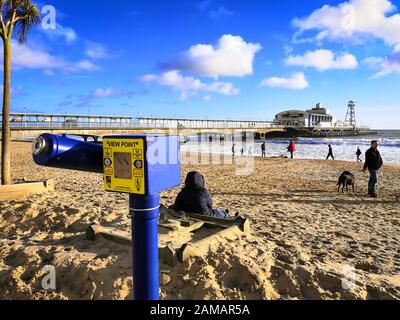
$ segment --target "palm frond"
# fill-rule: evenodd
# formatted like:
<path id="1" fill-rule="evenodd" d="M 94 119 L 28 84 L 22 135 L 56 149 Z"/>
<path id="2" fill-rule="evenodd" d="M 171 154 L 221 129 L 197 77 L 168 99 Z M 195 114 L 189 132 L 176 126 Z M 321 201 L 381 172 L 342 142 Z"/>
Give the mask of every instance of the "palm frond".
<path id="1" fill-rule="evenodd" d="M 12 17 L 13 12 L 14 8 L 18 8 L 18 6 L 20 2 L 24 2 L 26 0 L 3 0 L 3 9 L 4 15 L 3 15 L 5 22 L 9 21 Z"/>
<path id="2" fill-rule="evenodd" d="M 28 34 L 31 28 L 40 23 L 41 15 L 39 10 L 35 4 L 28 0 L 10 0 L 15 1 L 18 6 L 16 12 L 16 16 L 17 21 L 15 26 L 16 30 L 16 34 L 20 43 L 26 43 Z"/>

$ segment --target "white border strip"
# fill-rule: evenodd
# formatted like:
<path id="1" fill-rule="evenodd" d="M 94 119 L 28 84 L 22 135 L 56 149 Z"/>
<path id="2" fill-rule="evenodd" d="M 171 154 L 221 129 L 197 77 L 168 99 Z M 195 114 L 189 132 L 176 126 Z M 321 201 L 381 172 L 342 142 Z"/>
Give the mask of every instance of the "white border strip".
<path id="1" fill-rule="evenodd" d="M 153 208 L 145 209 L 136 209 L 130 208 L 130 211 L 137 212 L 146 212 L 155 210 L 160 208 L 160 204 L 159 206 Z"/>

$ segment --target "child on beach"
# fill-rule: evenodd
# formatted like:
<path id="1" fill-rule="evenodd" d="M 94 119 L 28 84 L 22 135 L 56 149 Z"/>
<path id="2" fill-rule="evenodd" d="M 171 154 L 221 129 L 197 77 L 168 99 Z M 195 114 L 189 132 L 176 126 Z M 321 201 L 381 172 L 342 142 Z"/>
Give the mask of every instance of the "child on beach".
<path id="1" fill-rule="evenodd" d="M 178 195 L 175 201 L 173 208 L 176 212 L 181 211 L 192 213 L 200 214 L 224 219 L 228 218 L 228 214 L 220 209 L 219 208 L 213 209 L 212 206 L 213 205 L 211 196 L 208 191 L 205 187 L 205 180 L 203 176 L 198 172 L 194 171 L 188 173 L 185 182 L 185 186 Z"/>

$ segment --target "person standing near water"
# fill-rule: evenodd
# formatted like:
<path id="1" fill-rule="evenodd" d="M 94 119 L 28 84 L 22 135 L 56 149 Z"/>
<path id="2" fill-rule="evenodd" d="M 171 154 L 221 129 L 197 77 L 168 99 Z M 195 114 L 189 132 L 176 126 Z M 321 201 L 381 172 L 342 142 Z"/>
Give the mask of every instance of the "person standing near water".
<path id="1" fill-rule="evenodd" d="M 356 153 L 357 158 L 357 162 L 362 162 L 362 159 L 360 157 L 362 153 L 359 147 L 358 146 Z"/>
<path id="2" fill-rule="evenodd" d="M 232 146 L 232 155 L 234 158 L 235 154 L 235 148 L 236 144 L 234 143 Z"/>
<path id="3" fill-rule="evenodd" d="M 266 145 L 264 141 L 261 146 L 262 156 L 263 158 L 266 157 Z"/>
<path id="4" fill-rule="evenodd" d="M 331 145 L 329 143 L 328 148 L 329 146 L 329 151 L 326 159 L 327 161 L 330 157 L 334 160 L 335 160 L 333 154 L 333 150 Z"/>
<path id="5" fill-rule="evenodd" d="M 367 168 L 370 174 L 370 177 L 368 185 L 368 194 L 370 197 L 377 198 L 376 185 L 378 181 L 379 171 L 383 164 L 383 161 L 380 154 L 378 150 L 378 141 L 374 140 L 371 143 L 371 148 L 366 152 L 365 157 L 365 163 L 363 169 L 364 172 L 366 172 Z"/>
<path id="6" fill-rule="evenodd" d="M 296 146 L 293 139 L 291 139 L 289 145 L 287 149 L 289 153 L 290 151 L 291 157 L 291 159 L 294 159 L 294 153 L 296 150 Z"/>

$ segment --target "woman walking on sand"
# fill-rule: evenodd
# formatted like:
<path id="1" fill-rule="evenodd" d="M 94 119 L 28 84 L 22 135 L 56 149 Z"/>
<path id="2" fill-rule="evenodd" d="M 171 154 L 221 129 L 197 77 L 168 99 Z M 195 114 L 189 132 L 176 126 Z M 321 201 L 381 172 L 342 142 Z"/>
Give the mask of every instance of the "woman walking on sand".
<path id="1" fill-rule="evenodd" d="M 291 157 L 291 159 L 294 159 L 294 153 L 296 150 L 296 146 L 293 140 L 291 138 L 289 145 L 287 149 L 289 153 L 290 151 Z"/>

